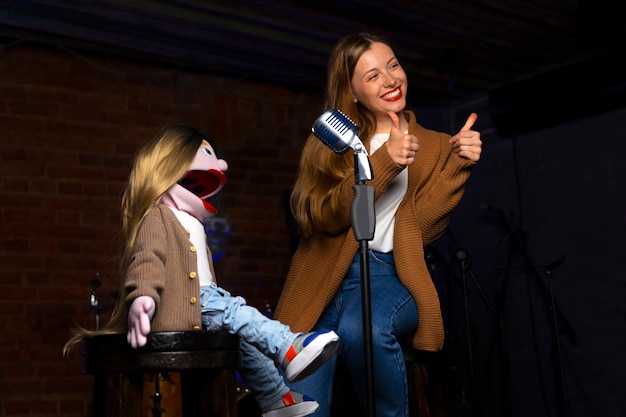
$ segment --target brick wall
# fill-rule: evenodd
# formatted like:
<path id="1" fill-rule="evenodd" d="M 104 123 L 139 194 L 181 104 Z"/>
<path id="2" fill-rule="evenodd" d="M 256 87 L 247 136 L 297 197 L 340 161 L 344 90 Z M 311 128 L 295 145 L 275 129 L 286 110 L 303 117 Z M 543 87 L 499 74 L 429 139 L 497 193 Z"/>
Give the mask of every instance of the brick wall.
<path id="1" fill-rule="evenodd" d="M 230 166 L 228 181 L 222 192 L 221 216 L 227 219 L 231 228 L 225 258 L 216 263 L 219 282 L 234 293 L 244 295 L 251 304 L 263 309 L 266 302 L 274 306 L 292 254 L 283 196 L 294 180 L 300 148 L 314 118 L 319 114 L 320 99 L 273 86 L 185 72 L 102 57 L 72 54 L 59 49 L 20 44 L 0 50 L 0 333 L 0 415 L 83 416 L 90 415 L 91 376 L 82 375 L 79 354 L 63 360 L 60 352 L 75 322 L 94 329 L 96 314 L 89 302 L 93 281 L 101 282 L 95 293 L 103 308 L 99 318 L 103 326 L 113 304 L 116 290 L 119 222 L 119 200 L 135 150 L 160 127 L 169 123 L 189 124 L 214 137 Z"/>

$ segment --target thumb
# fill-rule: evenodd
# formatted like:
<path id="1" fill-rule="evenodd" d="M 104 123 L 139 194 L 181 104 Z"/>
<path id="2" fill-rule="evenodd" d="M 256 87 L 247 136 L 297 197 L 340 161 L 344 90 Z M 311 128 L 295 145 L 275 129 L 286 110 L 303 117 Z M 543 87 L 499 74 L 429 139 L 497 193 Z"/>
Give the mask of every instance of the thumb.
<path id="1" fill-rule="evenodd" d="M 476 113 L 471 113 L 468 118 L 464 126 L 459 130 L 461 131 L 465 131 L 470 130 L 476 121 L 478 117 Z"/>
<path id="2" fill-rule="evenodd" d="M 392 123 L 392 129 L 394 128 L 398 129 L 400 128 L 399 123 L 399 119 L 398 115 L 394 112 L 393 111 L 389 111 L 388 114 L 391 119 Z"/>

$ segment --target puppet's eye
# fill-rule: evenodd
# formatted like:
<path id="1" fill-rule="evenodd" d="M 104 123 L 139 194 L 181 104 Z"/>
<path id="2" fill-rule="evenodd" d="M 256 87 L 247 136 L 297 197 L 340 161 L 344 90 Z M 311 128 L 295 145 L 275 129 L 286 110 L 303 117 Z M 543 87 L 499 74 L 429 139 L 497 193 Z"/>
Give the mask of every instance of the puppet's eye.
<path id="1" fill-rule="evenodd" d="M 203 148 L 205 153 L 210 156 L 213 156 L 213 153 L 211 149 L 204 147 L 206 148 Z"/>

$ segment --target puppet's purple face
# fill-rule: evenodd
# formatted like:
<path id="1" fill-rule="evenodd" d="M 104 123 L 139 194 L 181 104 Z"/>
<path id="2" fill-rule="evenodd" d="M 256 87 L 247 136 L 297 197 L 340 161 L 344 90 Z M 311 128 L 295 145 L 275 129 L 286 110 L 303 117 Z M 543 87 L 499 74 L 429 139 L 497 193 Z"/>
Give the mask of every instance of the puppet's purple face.
<path id="1" fill-rule="evenodd" d="M 202 202 L 207 211 L 213 214 L 218 210 L 213 205 L 208 202 L 208 199 L 218 193 L 222 188 L 226 182 L 226 177 L 225 172 L 228 168 L 227 162 L 222 159 L 218 159 L 213 148 L 207 141 L 203 141 L 185 177 L 180 180 L 178 184 L 198 197 Z"/>

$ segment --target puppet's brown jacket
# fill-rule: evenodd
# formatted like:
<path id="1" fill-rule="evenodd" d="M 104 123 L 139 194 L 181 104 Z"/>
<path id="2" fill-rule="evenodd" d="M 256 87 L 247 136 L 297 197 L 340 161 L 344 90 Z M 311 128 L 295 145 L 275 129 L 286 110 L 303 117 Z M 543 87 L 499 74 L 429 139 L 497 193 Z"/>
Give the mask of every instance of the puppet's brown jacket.
<path id="1" fill-rule="evenodd" d="M 151 322 L 151 332 L 201 330 L 200 288 L 198 280 L 196 251 L 201 250 L 209 251 L 208 247 L 197 248 L 191 243 L 189 233 L 180 223 L 170 208 L 162 204 L 148 212 L 139 230 L 134 247 L 133 257 L 128 269 L 125 283 L 127 294 L 126 302 L 128 307 L 138 296 L 150 296 L 156 301 L 156 310 Z M 210 263 L 212 276 L 215 277 L 212 263 Z"/>

